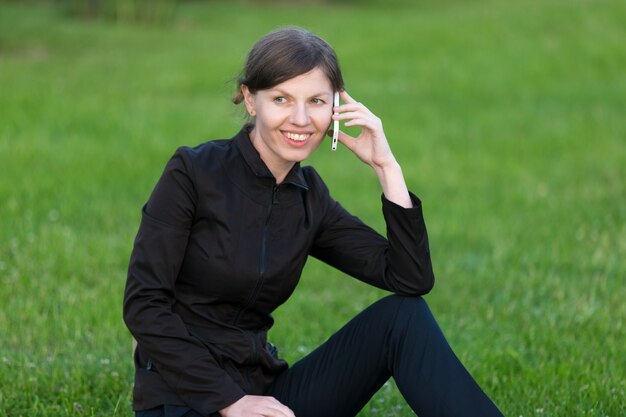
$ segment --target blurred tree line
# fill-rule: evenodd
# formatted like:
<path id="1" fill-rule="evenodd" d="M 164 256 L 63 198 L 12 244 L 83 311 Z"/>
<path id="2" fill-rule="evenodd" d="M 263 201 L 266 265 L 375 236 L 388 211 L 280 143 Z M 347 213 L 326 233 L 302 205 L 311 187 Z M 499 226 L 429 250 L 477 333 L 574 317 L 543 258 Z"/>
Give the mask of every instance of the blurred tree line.
<path id="1" fill-rule="evenodd" d="M 178 0 L 54 0 L 53 2 L 58 4 L 65 8 L 70 15 L 88 19 L 100 19 L 113 20 L 119 22 L 139 22 L 155 24 L 160 24 L 168 21 L 171 17 Z"/>
<path id="2" fill-rule="evenodd" d="M 110 20 L 118 22 L 138 22 L 152 24 L 161 24 L 170 21 L 177 5 L 187 3 L 209 3 L 224 0 L 0 0 L 0 3 L 53 4 L 62 8 L 70 15 L 77 18 Z M 232 0 L 240 3 L 261 4 L 283 3 L 288 4 L 365 4 L 411 3 L 411 0 Z"/>

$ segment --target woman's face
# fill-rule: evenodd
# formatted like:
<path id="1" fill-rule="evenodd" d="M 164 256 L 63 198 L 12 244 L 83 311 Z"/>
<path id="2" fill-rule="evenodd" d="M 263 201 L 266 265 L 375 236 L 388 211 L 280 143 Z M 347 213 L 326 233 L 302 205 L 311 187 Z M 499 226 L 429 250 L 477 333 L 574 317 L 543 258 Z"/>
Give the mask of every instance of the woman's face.
<path id="1" fill-rule="evenodd" d="M 330 81 L 321 69 L 316 68 L 311 71 L 293 78 L 266 90 L 259 90 L 254 94 L 250 93 L 246 86 L 242 86 L 245 99 L 245 103 L 249 113 L 256 116 L 255 126 L 250 134 L 251 141 L 270 170 L 276 176 L 285 175 L 294 164 L 307 158 L 320 144 L 324 138 L 331 121 L 333 97 L 333 90 Z"/>

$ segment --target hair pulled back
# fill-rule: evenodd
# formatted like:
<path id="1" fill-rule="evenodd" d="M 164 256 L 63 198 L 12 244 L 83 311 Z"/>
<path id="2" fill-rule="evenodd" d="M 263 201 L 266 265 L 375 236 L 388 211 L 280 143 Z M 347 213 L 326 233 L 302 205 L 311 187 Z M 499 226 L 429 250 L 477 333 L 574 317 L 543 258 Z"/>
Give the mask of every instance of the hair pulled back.
<path id="1" fill-rule="evenodd" d="M 233 99 L 234 104 L 240 104 L 243 100 L 242 85 L 246 85 L 251 93 L 255 93 L 260 90 L 268 89 L 297 76 L 304 74 L 318 67 L 325 73 L 335 91 L 344 90 L 344 83 L 335 52 L 329 44 L 317 35 L 297 27 L 280 28 L 259 39 L 249 52 L 245 66 L 237 80 L 237 92 Z"/>

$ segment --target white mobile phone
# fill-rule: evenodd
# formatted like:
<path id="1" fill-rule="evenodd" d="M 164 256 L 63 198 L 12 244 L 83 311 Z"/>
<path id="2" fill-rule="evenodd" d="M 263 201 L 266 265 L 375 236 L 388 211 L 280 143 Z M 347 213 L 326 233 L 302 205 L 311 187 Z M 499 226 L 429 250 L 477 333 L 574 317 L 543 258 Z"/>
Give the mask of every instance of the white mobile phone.
<path id="1" fill-rule="evenodd" d="M 340 121 L 336 120 L 333 123 L 333 134 L 332 139 L 331 148 L 334 152 L 337 148 L 338 139 L 339 131 L 339 122 Z M 336 91 L 334 94 L 333 105 L 335 107 L 339 106 L 339 92 Z M 336 115 L 339 113 L 335 112 L 333 113 Z"/>

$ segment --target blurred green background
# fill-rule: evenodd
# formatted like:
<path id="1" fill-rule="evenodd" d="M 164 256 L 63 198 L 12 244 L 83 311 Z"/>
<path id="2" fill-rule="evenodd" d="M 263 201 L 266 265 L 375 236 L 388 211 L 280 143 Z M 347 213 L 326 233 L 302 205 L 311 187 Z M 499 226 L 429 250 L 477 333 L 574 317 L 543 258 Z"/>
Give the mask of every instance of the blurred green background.
<path id="1" fill-rule="evenodd" d="M 280 26 L 300 25 L 325 37 L 338 52 L 349 92 L 380 117 L 411 189 L 423 199 L 437 282 L 427 300 L 458 356 L 507 416 L 626 416 L 626 182 L 626 3 L 620 0 L 337 1 L 333 2 L 122 1 L 0 2 L 0 316 L 0 416 L 130 416 L 131 339 L 121 320 L 121 302 L 128 260 L 143 205 L 169 156 L 179 146 L 232 136 L 243 123 L 243 110 L 231 105 L 234 83 L 250 46 L 262 35 Z M 311 260 L 295 295 L 276 312 L 271 338 L 291 363 L 313 348 L 358 311 L 384 294 Z M 334 154 L 325 145 L 307 162 L 317 167 L 338 200 L 367 223 L 384 232 L 376 177 L 342 147 Z M 363 410 L 360 416 L 412 416 L 390 381 Z"/>

